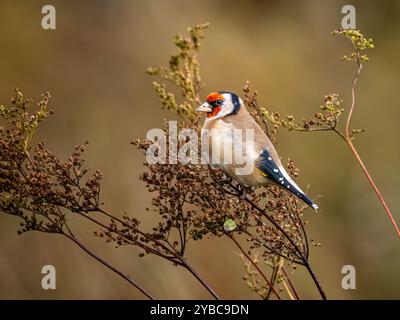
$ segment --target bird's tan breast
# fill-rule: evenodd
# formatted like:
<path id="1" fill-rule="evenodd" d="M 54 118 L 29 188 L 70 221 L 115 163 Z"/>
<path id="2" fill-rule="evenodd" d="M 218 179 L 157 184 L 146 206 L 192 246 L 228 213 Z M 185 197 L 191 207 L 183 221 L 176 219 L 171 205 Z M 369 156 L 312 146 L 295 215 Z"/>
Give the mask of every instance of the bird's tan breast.
<path id="1" fill-rule="evenodd" d="M 234 115 L 225 117 L 221 119 L 209 120 L 205 122 L 203 129 L 205 129 L 203 138 L 207 139 L 209 154 L 211 163 L 220 167 L 229 175 L 237 180 L 241 183 L 249 186 L 262 185 L 268 182 L 267 177 L 256 167 L 256 163 L 263 150 L 267 149 L 276 162 L 280 164 L 280 160 L 271 142 L 268 137 L 255 121 L 245 108 L 241 108 L 240 112 Z M 240 170 L 249 165 L 251 166 L 251 170 Z"/>

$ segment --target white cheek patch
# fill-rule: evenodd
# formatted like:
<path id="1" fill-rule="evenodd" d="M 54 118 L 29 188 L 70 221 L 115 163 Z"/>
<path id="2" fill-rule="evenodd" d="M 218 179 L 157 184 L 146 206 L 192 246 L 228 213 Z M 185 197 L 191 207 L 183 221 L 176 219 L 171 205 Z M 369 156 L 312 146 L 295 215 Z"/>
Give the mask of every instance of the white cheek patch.
<path id="1" fill-rule="evenodd" d="M 215 117 L 212 117 L 212 119 L 219 119 L 231 114 L 233 109 L 228 105 L 224 105 L 222 108 Z"/>

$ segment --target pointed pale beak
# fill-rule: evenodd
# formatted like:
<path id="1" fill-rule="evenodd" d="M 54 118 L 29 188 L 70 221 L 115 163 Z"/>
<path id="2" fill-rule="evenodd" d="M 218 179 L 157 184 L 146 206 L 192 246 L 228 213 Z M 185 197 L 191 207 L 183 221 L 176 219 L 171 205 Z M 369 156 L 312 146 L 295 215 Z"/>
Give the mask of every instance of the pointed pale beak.
<path id="1" fill-rule="evenodd" d="M 208 102 L 206 102 L 204 103 L 195 110 L 197 112 L 211 112 L 212 110 L 212 109 Z"/>

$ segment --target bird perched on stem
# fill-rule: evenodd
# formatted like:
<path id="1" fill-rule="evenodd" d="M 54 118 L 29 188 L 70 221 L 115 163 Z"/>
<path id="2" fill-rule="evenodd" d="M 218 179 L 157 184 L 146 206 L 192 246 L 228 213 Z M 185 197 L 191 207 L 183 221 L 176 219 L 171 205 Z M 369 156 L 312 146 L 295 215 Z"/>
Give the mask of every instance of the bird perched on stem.
<path id="1" fill-rule="evenodd" d="M 237 181 L 244 187 L 253 187 L 272 183 L 280 186 L 293 194 L 317 211 L 318 207 L 300 188 L 288 174 L 282 165 L 281 161 L 272 143 L 266 134 L 256 122 L 246 108 L 243 102 L 236 94 L 230 92 L 220 91 L 209 94 L 206 100 L 196 111 L 201 112 L 205 112 L 207 116 L 203 126 L 202 135 L 202 141 L 207 141 L 209 154 L 207 156 L 209 162 L 222 168 L 226 173 Z M 251 170 L 242 170 L 246 167 L 243 163 L 251 164 Z"/>

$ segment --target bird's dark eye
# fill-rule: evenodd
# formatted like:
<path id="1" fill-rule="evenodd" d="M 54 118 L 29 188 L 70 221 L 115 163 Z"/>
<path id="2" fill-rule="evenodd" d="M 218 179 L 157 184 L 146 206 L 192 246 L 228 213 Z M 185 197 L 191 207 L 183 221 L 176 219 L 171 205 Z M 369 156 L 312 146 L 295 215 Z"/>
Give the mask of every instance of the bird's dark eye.
<path id="1" fill-rule="evenodd" d="M 209 103 L 210 104 L 212 108 L 214 108 L 218 106 L 221 106 L 222 105 L 224 101 L 222 100 L 216 100 Z"/>

